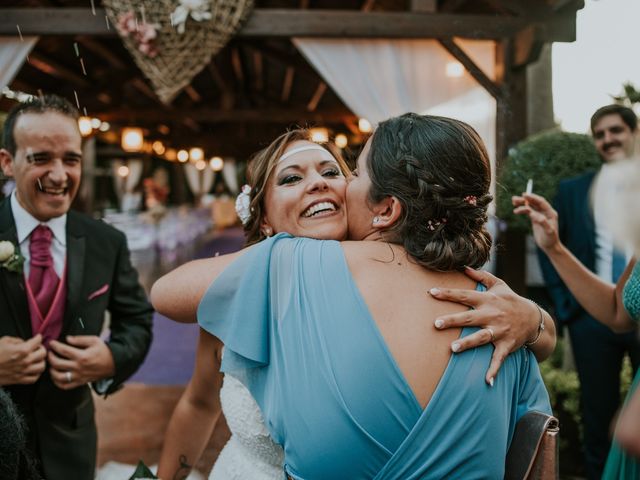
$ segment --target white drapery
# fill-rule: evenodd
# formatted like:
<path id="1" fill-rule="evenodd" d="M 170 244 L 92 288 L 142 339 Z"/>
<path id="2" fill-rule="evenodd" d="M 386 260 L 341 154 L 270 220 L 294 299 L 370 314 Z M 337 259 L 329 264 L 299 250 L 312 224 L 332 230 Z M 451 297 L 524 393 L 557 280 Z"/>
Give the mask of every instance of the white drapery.
<path id="1" fill-rule="evenodd" d="M 344 102 L 356 115 L 366 118 L 374 125 L 384 119 L 411 111 L 449 116 L 465 121 L 476 129 L 485 142 L 491 158 L 495 158 L 495 124 L 496 106 L 495 99 L 487 92 L 465 71 L 458 77 L 447 75 L 448 64 L 457 61 L 435 40 L 341 39 L 316 39 L 294 38 L 293 42 L 311 64 Z M 495 77 L 495 43 L 491 41 L 477 41 L 457 39 L 456 41 L 491 80 Z"/>
<path id="2" fill-rule="evenodd" d="M 222 173 L 223 178 L 232 195 L 236 196 L 239 192 L 237 173 L 237 165 L 235 159 L 231 158 L 225 158 Z"/>
<path id="3" fill-rule="evenodd" d="M 10 84 L 22 66 L 28 55 L 37 42 L 39 37 L 30 36 L 21 39 L 15 36 L 4 37 L 0 37 L 0 91 Z"/>
<path id="4" fill-rule="evenodd" d="M 139 182 L 143 172 L 143 160 L 139 159 L 133 159 L 128 161 L 114 160 L 111 162 L 113 183 L 116 194 L 120 203 L 120 207 L 123 208 L 123 199 L 126 194 L 131 194 Z M 127 176 L 123 177 L 119 175 L 118 170 L 123 165 L 127 166 L 129 170 Z"/>
<path id="5" fill-rule="evenodd" d="M 215 179 L 216 173 L 209 168 L 205 168 L 204 170 L 199 170 L 191 163 L 184 164 L 187 183 L 191 192 L 198 200 L 211 189 Z"/>

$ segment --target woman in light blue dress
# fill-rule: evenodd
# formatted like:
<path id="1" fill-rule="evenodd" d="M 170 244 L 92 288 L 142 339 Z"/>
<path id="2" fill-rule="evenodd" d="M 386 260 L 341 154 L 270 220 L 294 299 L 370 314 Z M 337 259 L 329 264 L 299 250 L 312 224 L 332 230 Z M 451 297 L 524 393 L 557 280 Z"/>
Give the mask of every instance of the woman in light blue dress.
<path id="1" fill-rule="evenodd" d="M 461 306 L 440 303 L 424 293 L 433 287 L 468 288 L 474 285 L 460 270 L 485 263 L 491 242 L 484 228 L 490 178 L 488 158 L 478 135 L 467 125 L 451 119 L 410 114 L 381 123 L 359 159 L 357 174 L 347 186 L 349 236 L 358 242 L 315 241 L 279 234 L 235 256 L 193 265 L 161 279 L 152 290 L 153 303 L 172 317 L 184 315 L 184 309 L 172 301 L 178 296 L 186 305 L 201 297 L 202 278 L 215 280 L 201 301 L 197 316 L 202 327 L 225 344 L 221 370 L 242 380 L 259 404 L 272 437 L 284 446 L 286 474 L 297 479 L 330 478 L 503 478 L 504 460 L 517 420 L 530 409 L 550 413 L 549 402 L 535 360 L 529 349 L 520 349 L 506 359 L 498 377 L 488 385 L 482 375 L 494 351 L 490 344 L 452 357 L 450 346 L 477 332 L 477 327 L 439 331 L 432 327 L 436 318 L 465 311 Z M 292 214 L 292 222 L 305 225 L 342 209 L 330 186 L 315 185 L 323 194 L 311 203 L 306 196 L 292 197 L 283 215 Z M 286 195 L 290 176 L 304 177 L 304 165 L 285 163 L 284 155 L 274 172 L 277 194 Z M 535 332 L 529 343 L 535 343 L 541 337 Z"/>

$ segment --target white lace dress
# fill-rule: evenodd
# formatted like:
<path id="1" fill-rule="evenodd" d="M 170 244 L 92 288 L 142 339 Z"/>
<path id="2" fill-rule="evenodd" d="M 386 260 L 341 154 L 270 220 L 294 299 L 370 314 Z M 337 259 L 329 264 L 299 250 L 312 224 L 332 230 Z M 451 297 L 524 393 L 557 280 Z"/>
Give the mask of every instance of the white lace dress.
<path id="1" fill-rule="evenodd" d="M 231 438 L 221 452 L 210 475 L 209 480 L 282 480 L 284 476 L 283 469 L 284 453 L 282 447 L 272 440 L 264 423 L 262 415 L 257 404 L 246 387 L 235 378 L 227 374 L 224 379 L 220 393 L 222 409 L 231 433 Z"/>

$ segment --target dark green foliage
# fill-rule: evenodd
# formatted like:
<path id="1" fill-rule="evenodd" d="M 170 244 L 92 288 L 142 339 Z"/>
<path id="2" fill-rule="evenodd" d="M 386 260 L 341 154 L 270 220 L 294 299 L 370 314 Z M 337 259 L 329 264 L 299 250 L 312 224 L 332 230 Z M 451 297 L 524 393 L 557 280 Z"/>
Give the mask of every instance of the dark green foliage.
<path id="1" fill-rule="evenodd" d="M 555 130 L 550 130 L 529 137 L 512 148 L 500 171 L 496 188 L 497 214 L 502 220 L 506 221 L 509 228 L 522 231 L 530 231 L 530 223 L 527 217 L 512 214 L 511 196 L 524 192 L 528 178 L 533 179 L 533 192 L 543 196 L 551 201 L 555 196 L 558 183 L 563 179 L 578 175 L 599 168 L 601 161 L 590 137 L 586 135 Z"/>
<path id="2" fill-rule="evenodd" d="M 623 84 L 624 95 L 618 96 L 614 96 L 615 102 L 627 105 L 632 105 L 636 103 L 640 103 L 640 91 L 636 90 L 633 84 L 629 83 Z"/>

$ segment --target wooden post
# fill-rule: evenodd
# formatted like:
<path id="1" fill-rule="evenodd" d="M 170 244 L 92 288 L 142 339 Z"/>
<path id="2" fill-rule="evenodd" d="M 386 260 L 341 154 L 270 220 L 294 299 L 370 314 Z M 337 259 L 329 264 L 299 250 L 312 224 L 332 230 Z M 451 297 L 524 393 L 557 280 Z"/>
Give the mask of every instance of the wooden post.
<path id="1" fill-rule="evenodd" d="M 497 81 L 502 87 L 502 94 L 497 100 L 496 145 L 496 175 L 499 175 L 501 165 L 508 154 L 509 149 L 519 141 L 525 138 L 527 134 L 527 77 L 525 68 L 514 69 L 512 64 L 513 54 L 513 43 L 511 39 L 504 39 L 497 43 L 496 60 Z M 525 238 L 524 234 L 507 230 L 500 238 L 497 253 L 497 274 L 516 292 L 524 295 L 526 291 L 525 276 Z"/>

